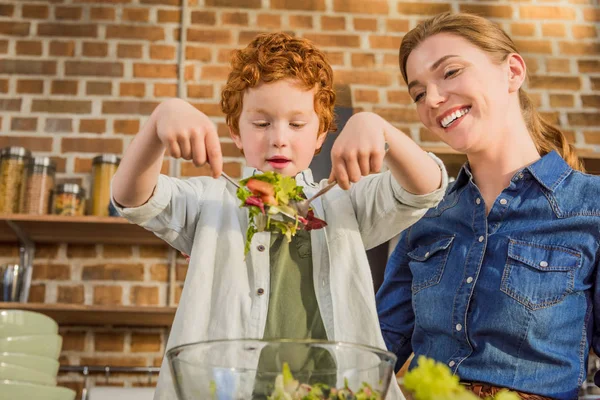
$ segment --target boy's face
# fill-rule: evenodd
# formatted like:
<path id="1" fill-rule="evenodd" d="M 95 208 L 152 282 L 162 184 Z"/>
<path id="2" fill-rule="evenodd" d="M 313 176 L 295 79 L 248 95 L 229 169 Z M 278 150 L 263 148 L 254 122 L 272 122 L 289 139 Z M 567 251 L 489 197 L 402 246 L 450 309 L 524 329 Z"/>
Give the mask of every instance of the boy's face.
<path id="1" fill-rule="evenodd" d="M 316 150 L 320 148 L 326 136 L 324 132 L 319 132 L 319 118 L 314 108 L 314 89 L 307 90 L 297 84 L 294 80 L 286 79 L 268 83 L 262 83 L 253 88 L 247 90 L 243 98 L 243 106 L 239 121 L 239 135 L 230 133 L 238 149 L 243 149 L 247 165 L 264 172 L 272 171 L 289 176 L 294 176 L 301 171 L 307 168 L 311 162 Z"/>

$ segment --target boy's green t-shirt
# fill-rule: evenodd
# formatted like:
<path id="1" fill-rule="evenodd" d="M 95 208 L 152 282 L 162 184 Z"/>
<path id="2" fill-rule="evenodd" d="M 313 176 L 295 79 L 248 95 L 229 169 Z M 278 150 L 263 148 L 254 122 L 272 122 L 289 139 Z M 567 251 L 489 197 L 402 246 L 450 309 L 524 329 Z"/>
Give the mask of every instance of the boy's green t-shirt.
<path id="1" fill-rule="evenodd" d="M 327 340 L 326 330 L 320 313 L 314 288 L 311 239 L 310 232 L 299 230 L 289 243 L 283 234 L 271 233 L 270 260 L 270 297 L 266 325 L 263 339 L 304 339 Z M 328 351 L 320 349 L 314 349 L 287 354 L 277 354 L 268 347 L 263 349 L 260 356 L 253 399 L 262 399 L 273 390 L 275 377 L 266 371 L 281 371 L 283 357 L 293 371 L 307 371 L 307 375 L 294 377 L 305 383 L 321 383 L 334 384 L 336 374 L 316 376 L 309 371 L 320 370 L 336 371 L 335 361 Z"/>

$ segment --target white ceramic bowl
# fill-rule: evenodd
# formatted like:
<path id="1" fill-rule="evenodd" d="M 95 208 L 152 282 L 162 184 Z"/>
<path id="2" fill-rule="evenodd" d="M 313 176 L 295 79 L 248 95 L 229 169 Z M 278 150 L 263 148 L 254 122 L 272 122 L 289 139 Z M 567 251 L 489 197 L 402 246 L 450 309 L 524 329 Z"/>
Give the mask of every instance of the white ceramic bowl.
<path id="1" fill-rule="evenodd" d="M 15 380 L 50 386 L 56 386 L 56 378 L 50 375 L 41 372 L 17 365 L 0 362 L 0 380 Z"/>
<path id="2" fill-rule="evenodd" d="M 42 335 L 20 336 L 0 338 L 0 352 L 22 353 L 57 359 L 60 353 L 62 345 L 62 336 L 55 334 L 53 335 Z"/>
<path id="3" fill-rule="evenodd" d="M 76 393 L 70 389 L 62 387 L 53 387 L 23 382 L 7 380 L 0 381 L 0 400 L 54 400 L 74 400 Z"/>
<path id="4" fill-rule="evenodd" d="M 22 310 L 0 310 L 0 338 L 4 337 L 32 335 L 57 334 L 58 332 L 58 324 L 52 319 L 40 313 Z"/>
<path id="5" fill-rule="evenodd" d="M 0 362 L 17 365 L 41 372 L 56 378 L 60 365 L 56 359 L 51 358 L 21 353 L 11 353 L 5 352 L 0 354 Z"/>

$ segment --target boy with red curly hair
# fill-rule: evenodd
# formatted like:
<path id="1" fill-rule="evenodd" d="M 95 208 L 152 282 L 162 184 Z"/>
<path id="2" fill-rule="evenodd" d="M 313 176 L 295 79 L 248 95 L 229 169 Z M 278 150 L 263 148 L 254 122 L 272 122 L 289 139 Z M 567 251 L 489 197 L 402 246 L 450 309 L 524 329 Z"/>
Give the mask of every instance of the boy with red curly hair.
<path id="1" fill-rule="evenodd" d="M 351 117 L 332 148 L 332 169 L 330 181 L 337 180 L 338 186 L 311 204 L 316 216 L 327 222 L 327 227 L 309 232 L 299 231 L 290 243 L 283 236 L 265 231 L 254 234 L 248 254 L 244 255 L 245 235 L 248 223 L 247 210 L 239 206 L 235 187 L 220 177 L 223 160 L 216 129 L 208 117 L 183 100 L 172 99 L 159 104 L 127 150 L 113 181 L 113 201 L 123 216 L 153 232 L 175 248 L 190 256 L 190 265 L 167 347 L 199 341 L 233 338 L 255 338 L 322 339 L 366 344 L 386 349 L 378 324 L 371 273 L 365 250 L 383 243 L 414 223 L 442 198 L 447 182 L 447 175 L 442 163 L 434 156 L 425 152 L 406 135 L 374 113 L 362 112 Z M 227 83 L 223 89 L 221 105 L 233 141 L 245 156 L 244 178 L 259 172 L 272 171 L 295 178 L 308 198 L 329 182 L 313 182 L 309 165 L 330 131 L 335 130 L 333 72 L 323 53 L 310 42 L 281 33 L 259 35 L 245 48 L 235 53 Z M 183 180 L 160 175 L 164 151 L 199 165 L 210 163 L 214 177 L 199 177 Z M 155 398 L 172 400 L 176 397 L 167 365 L 164 359 Z M 402 397 L 394 383 L 388 398 Z M 379 173 L 385 158 L 389 171 Z"/>

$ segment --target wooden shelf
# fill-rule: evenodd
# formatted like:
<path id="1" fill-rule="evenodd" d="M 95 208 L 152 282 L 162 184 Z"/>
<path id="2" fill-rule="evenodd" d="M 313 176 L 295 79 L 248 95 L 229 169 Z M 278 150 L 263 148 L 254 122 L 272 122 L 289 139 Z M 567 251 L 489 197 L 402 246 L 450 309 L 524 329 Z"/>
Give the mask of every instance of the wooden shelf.
<path id="1" fill-rule="evenodd" d="M 173 321 L 176 309 L 175 307 L 150 307 L 128 306 L 94 306 L 84 305 L 62 304 L 28 303 L 16 303 L 0 302 L 0 310 L 7 309 L 15 309 L 32 311 L 44 314 L 52 318 L 61 326 L 116 326 L 139 327 L 170 327 Z"/>
<path id="2" fill-rule="evenodd" d="M 0 216 L 0 242 L 18 242 L 18 238 L 6 221 L 11 221 L 18 225 L 34 243 L 57 243 L 61 242 L 74 243 L 91 243 L 153 245 L 166 244 L 163 241 L 150 232 L 139 226 L 130 223 L 122 217 L 105 217 L 87 216 L 75 217 L 52 215 L 5 214 Z"/>

